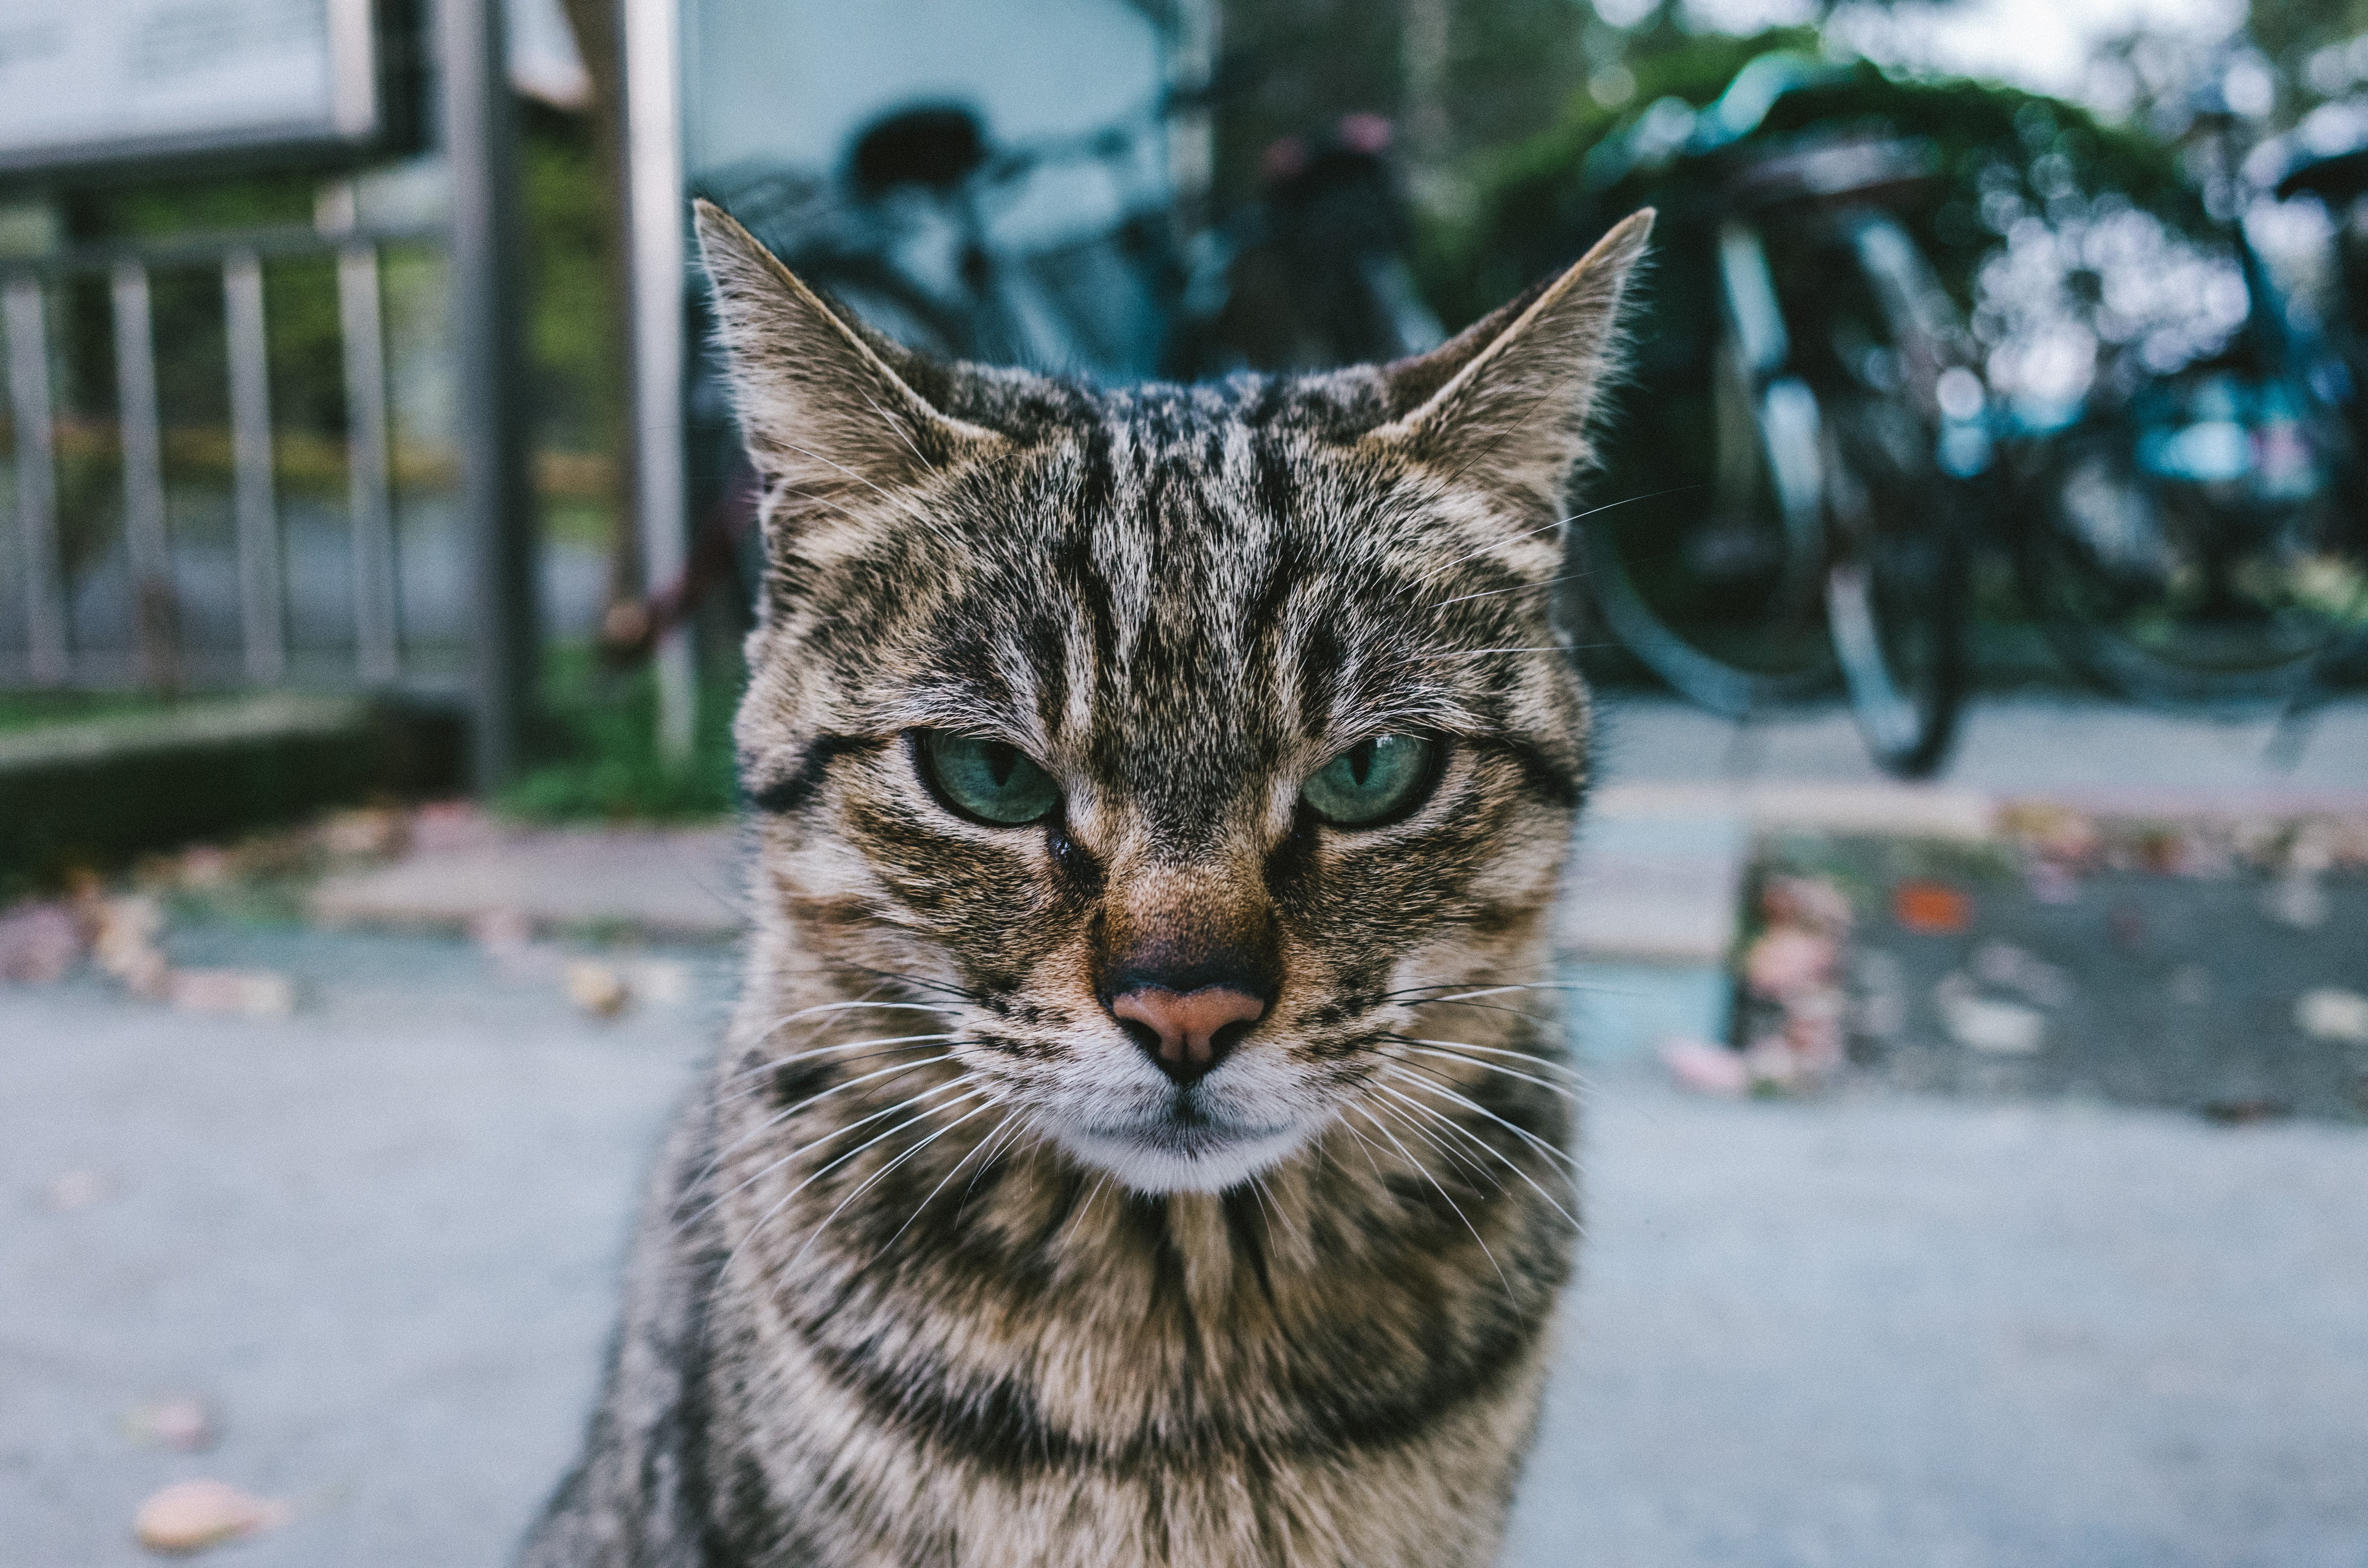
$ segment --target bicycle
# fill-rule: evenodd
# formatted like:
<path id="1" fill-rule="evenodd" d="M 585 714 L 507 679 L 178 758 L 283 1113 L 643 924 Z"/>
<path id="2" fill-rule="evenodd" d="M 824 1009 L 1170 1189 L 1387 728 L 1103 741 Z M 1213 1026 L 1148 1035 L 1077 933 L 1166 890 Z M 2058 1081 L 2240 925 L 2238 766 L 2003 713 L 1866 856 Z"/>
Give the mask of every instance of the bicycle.
<path id="1" fill-rule="evenodd" d="M 2363 537 L 2360 327 L 2345 346 L 2290 318 L 2268 268 L 2233 216 L 2219 225 L 2245 285 L 2245 318 L 2223 351 L 2173 373 L 2108 376 L 2082 404 L 2035 426 L 1990 392 L 1980 354 L 1900 211 L 1932 171 L 1918 140 L 1857 129 L 1755 136 L 1780 98 L 1837 74 L 1803 60 L 1763 55 L 1703 110 L 1664 99 L 1588 158 L 1588 184 L 1600 191 L 1656 160 L 1664 168 L 1667 294 L 1716 325 L 1689 344 L 1685 313 L 1664 305 L 1647 326 L 1647 392 L 1679 412 L 1628 439 L 1612 465 L 1617 493 L 1645 494 L 1673 477 L 1710 476 L 1708 505 L 1676 519 L 1603 514 L 1583 529 L 1581 567 L 1604 623 L 1647 667 L 1702 706 L 1740 720 L 1842 690 L 1877 762 L 1902 777 L 1931 773 L 1945 759 L 1967 680 L 1967 560 L 1975 543 L 2001 546 L 2050 642 L 2074 669 L 2135 701 L 2223 713 L 2298 710 L 2368 647 L 2368 537 Z M 2368 184 L 2368 153 L 2304 164 L 2282 188 L 2355 199 Z M 2347 297 L 2368 300 L 2368 266 L 2354 255 Z M 2226 151 L 2232 119 L 2204 116 L 2203 131 Z"/>
<path id="2" fill-rule="evenodd" d="M 1953 740 L 1967 678 L 1964 613 L 1975 482 L 1990 467 L 1986 392 L 1955 307 L 1893 206 L 1930 176 L 1929 152 L 1914 140 L 1845 131 L 1742 146 L 1782 96 L 1831 73 L 1793 56 L 1766 55 L 1745 66 L 1716 102 L 1697 113 L 1666 99 L 1637 120 L 1627 142 L 1590 157 L 1590 184 L 1607 188 L 1648 156 L 1668 160 L 1665 285 L 1651 334 L 1679 306 L 1714 300 L 1714 340 L 1675 358 L 1697 374 L 1645 378 L 1645 395 L 1704 405 L 1700 421 L 1664 420 L 1664 451 L 1611 464 L 1614 480 L 1708 473 L 1707 505 L 1670 519 L 1605 507 L 1576 533 L 1581 575 L 1610 630 L 1654 672 L 1700 705 L 1738 721 L 1843 690 L 1871 756 L 1894 775 L 1922 778 L 1941 767 Z M 1689 256 L 1708 255 L 1708 277 L 1686 275 Z"/>
<path id="3" fill-rule="evenodd" d="M 2021 589 L 2066 663 L 2115 691 L 2146 705 L 2235 715 L 2292 710 L 2313 702 L 2339 664 L 2368 645 L 2368 507 L 2360 453 L 2368 433 L 2355 372 L 2331 338 L 2291 310 L 2247 229 L 2241 210 L 2256 192 L 2243 184 L 2236 153 L 2239 119 L 2210 97 L 2198 107 L 2192 142 L 2204 155 L 2206 205 L 2245 287 L 2245 317 L 2222 349 L 2167 374 L 2145 375 L 2063 429 L 2040 436 L 2012 491 L 2029 508 L 2017 555 Z M 2275 187 L 2281 200 L 2306 192 L 2339 199 L 2368 190 L 2368 159 L 2305 161 Z"/>
<path id="4" fill-rule="evenodd" d="M 1346 114 L 1320 137 L 1286 136 L 1269 145 L 1262 157 L 1259 199 L 1196 241 L 1192 281 L 1185 302 L 1186 335 L 1177 371 L 1190 379 L 1248 369 L 1282 372 L 1321 370 L 1355 363 L 1383 363 L 1427 351 L 1443 342 L 1446 333 L 1417 289 L 1406 256 L 1412 229 L 1389 158 L 1395 128 L 1380 115 Z"/>
<path id="5" fill-rule="evenodd" d="M 888 336 L 929 355 L 1121 381 L 1159 375 L 1171 358 L 1170 335 L 1185 267 L 1172 233 L 1171 201 L 1157 142 L 1171 106 L 1165 101 L 1080 135 L 996 149 L 974 111 L 960 104 L 917 104 L 887 114 L 857 131 L 837 181 L 791 170 L 761 169 L 711 181 L 703 193 L 725 207 L 808 282 Z M 1070 206 L 1099 210 L 1053 231 L 1014 233 L 1013 212 L 1042 179 L 1065 179 L 1099 189 L 1071 193 Z"/>
<path id="6" fill-rule="evenodd" d="M 1246 367 L 1288 369 L 1396 358 L 1432 347 L 1444 336 L 1416 292 L 1403 254 L 1406 225 L 1385 160 L 1390 128 L 1373 116 L 1349 116 L 1292 167 L 1273 167 L 1261 199 L 1224 224 L 1179 244 L 1158 143 L 1168 117 L 1189 102 L 1175 93 L 1121 119 L 1079 134 L 997 150 L 973 111 L 958 104 L 909 105 L 859 130 L 836 179 L 780 168 L 744 169 L 707 181 L 700 193 L 724 206 L 813 286 L 875 330 L 925 354 L 1119 381 L 1217 375 Z M 753 593 L 761 564 L 752 557 L 756 486 L 740 442 L 703 293 L 692 293 L 695 337 L 708 347 L 688 394 L 701 523 L 682 579 L 611 608 L 601 641 L 613 661 L 637 660 L 728 577 Z M 1103 180 L 1101 210 L 1059 233 L 1014 236 L 1002 222 L 1039 176 L 1082 172 Z"/>

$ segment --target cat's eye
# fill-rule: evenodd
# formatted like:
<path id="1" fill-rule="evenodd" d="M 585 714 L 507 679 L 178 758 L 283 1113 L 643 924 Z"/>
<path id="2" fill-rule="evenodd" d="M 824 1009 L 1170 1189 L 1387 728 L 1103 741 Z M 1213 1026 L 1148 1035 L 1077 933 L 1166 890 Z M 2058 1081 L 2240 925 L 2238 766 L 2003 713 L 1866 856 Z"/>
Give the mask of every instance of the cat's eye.
<path id="1" fill-rule="evenodd" d="M 1433 741 L 1417 735 L 1389 734 L 1367 739 L 1337 756 L 1306 780 L 1301 797 L 1320 818 L 1337 826 L 1377 825 L 1408 812 L 1428 792 L 1435 778 L 1438 748 Z"/>
<path id="2" fill-rule="evenodd" d="M 1046 770 L 1010 743 L 934 731 L 920 731 L 915 745 L 921 768 L 940 797 L 962 814 L 992 825 L 1022 826 L 1043 818 L 1060 802 L 1060 790 Z"/>

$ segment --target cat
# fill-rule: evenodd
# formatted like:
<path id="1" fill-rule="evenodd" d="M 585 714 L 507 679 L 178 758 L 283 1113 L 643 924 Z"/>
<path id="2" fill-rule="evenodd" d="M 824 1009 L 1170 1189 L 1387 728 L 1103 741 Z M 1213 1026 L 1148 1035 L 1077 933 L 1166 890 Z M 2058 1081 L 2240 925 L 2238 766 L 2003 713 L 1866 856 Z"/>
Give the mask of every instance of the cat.
<path id="1" fill-rule="evenodd" d="M 1588 706 L 1551 609 L 1563 567 L 1565 491 L 1618 359 L 1618 313 L 1652 221 L 1638 213 L 1572 268 L 1419 358 L 1311 376 L 1105 390 L 1021 371 L 926 361 L 834 312 L 716 207 L 701 205 L 698 229 L 762 499 L 767 562 L 736 736 L 755 839 L 746 990 L 712 1074 L 677 1118 L 638 1225 L 620 1329 L 583 1457 L 528 1540 L 525 1568 L 861 1568 L 1288 1564 L 1431 1568 L 1491 1562 L 1537 1416 L 1557 1297 L 1574 1261 L 1570 1085 L 1545 980 L 1551 913 L 1588 768 Z"/>

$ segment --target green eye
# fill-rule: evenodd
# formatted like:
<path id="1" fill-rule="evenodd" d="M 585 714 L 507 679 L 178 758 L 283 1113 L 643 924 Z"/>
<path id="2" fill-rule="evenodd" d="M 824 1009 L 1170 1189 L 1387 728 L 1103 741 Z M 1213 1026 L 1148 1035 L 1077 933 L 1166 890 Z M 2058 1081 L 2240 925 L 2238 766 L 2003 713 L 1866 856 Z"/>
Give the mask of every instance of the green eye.
<path id="1" fill-rule="evenodd" d="M 918 734 L 917 752 L 924 770 L 943 798 L 962 814 L 996 825 L 1022 825 L 1042 819 L 1060 802 L 1060 790 L 1043 768 L 1009 743 L 925 730 Z"/>
<path id="2" fill-rule="evenodd" d="M 1383 735 L 1359 743 L 1318 769 L 1304 785 L 1302 798 L 1321 818 L 1338 826 L 1372 825 L 1412 808 L 1427 790 L 1434 776 L 1435 744 L 1426 738 L 1409 735 Z"/>

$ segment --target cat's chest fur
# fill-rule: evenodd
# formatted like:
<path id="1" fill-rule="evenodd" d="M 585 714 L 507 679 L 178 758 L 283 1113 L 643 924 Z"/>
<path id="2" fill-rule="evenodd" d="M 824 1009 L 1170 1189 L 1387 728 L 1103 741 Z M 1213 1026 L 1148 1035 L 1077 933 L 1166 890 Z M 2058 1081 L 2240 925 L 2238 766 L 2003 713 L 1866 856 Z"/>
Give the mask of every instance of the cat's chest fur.
<path id="1" fill-rule="evenodd" d="M 611 1389 L 611 1407 L 652 1419 L 609 1432 L 592 1485 L 613 1489 L 657 1539 L 610 1557 L 549 1532 L 540 1562 L 1053 1565 L 1291 1563 L 1421 1567 L 1491 1562 L 1545 1372 L 1554 1292 L 1568 1270 L 1573 1227 L 1541 1194 L 1510 1197 L 1463 1170 L 1433 1192 L 1405 1149 L 1345 1133 L 1254 1188 L 1146 1197 L 987 1144 L 996 1118 L 949 1134 L 853 1199 L 825 1177 L 795 1197 L 761 1180 L 715 1204 L 712 1195 L 751 1175 L 729 1151 L 770 1113 L 763 1095 L 734 1102 L 728 1053 L 713 1106 L 680 1131 L 649 1220 L 668 1233 L 643 1261 L 644 1358 Z"/>
<path id="2" fill-rule="evenodd" d="M 1011 372 L 932 366 L 848 327 L 719 213 L 703 229 L 752 456 L 767 476 L 768 584 L 737 734 L 752 818 L 751 933 L 744 996 L 709 1082 L 679 1116 L 643 1210 L 618 1346 L 583 1458 L 527 1545 L 527 1568 L 1149 1567 L 1438 1568 L 1491 1562 L 1531 1432 L 1577 1230 L 1570 1149 L 1573 1081 L 1563 1061 L 1547 933 L 1587 768 L 1588 710 L 1552 612 L 1565 495 L 1643 223 L 1632 221 L 1569 274 L 1418 360 L 1316 378 L 1104 392 Z"/>

